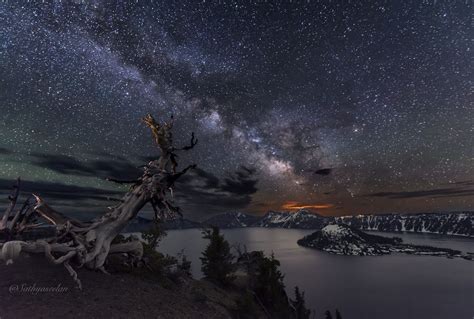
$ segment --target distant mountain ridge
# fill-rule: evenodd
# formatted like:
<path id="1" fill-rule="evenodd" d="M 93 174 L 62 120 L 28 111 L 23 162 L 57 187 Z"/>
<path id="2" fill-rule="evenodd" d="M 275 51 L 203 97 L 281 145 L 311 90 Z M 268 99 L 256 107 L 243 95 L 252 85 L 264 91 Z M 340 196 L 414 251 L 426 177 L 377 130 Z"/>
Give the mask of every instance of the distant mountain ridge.
<path id="1" fill-rule="evenodd" d="M 402 214 L 365 215 L 338 217 L 325 217 L 306 210 L 300 210 L 294 213 L 270 211 L 262 217 L 258 217 L 242 213 L 228 213 L 215 216 L 210 218 L 201 224 L 211 226 L 213 225 L 222 228 L 254 227 L 275 228 L 312 229 L 318 230 L 329 224 L 346 224 L 358 229 L 385 232 L 405 232 L 426 233 L 468 236 L 474 236 L 474 212 L 438 213 Z M 246 221 L 242 223 L 236 221 Z"/>
<path id="2" fill-rule="evenodd" d="M 358 229 L 367 230 L 372 230 L 384 232 L 404 232 L 427 233 L 469 236 L 474 236 L 473 224 L 474 216 L 474 212 L 461 212 L 457 213 L 438 213 L 406 214 L 369 215 L 364 215 L 341 217 L 335 218 L 335 222 L 349 225 Z"/>
<path id="3" fill-rule="evenodd" d="M 425 213 L 417 214 L 396 214 L 366 215 L 335 217 L 325 217 L 303 209 L 296 212 L 284 212 L 270 211 L 263 216 L 256 216 L 240 212 L 230 212 L 213 216 L 202 222 L 197 222 L 186 219 L 177 219 L 165 222 L 164 229 L 181 229 L 198 228 L 214 226 L 224 229 L 229 228 L 261 227 L 266 228 L 309 229 L 319 230 L 330 224 L 345 224 L 357 229 L 385 232 L 407 232 L 441 234 L 474 237 L 474 212 Z M 150 221 L 142 218 L 135 224 L 130 225 L 136 231 L 144 227 Z"/>
<path id="4" fill-rule="evenodd" d="M 256 216 L 243 213 L 239 212 L 227 212 L 229 213 L 220 214 L 212 217 L 208 219 L 201 223 L 204 226 L 213 226 L 221 228 L 221 229 L 230 228 L 255 227 L 256 223 L 260 221 L 261 217 Z"/>
<path id="5" fill-rule="evenodd" d="M 300 210 L 294 213 L 288 212 L 279 212 L 271 211 L 264 215 L 257 223 L 253 225 L 254 227 L 277 228 L 285 228 L 308 229 L 320 229 L 325 226 L 328 222 L 326 218 L 320 215 L 310 212 L 306 210 Z"/>

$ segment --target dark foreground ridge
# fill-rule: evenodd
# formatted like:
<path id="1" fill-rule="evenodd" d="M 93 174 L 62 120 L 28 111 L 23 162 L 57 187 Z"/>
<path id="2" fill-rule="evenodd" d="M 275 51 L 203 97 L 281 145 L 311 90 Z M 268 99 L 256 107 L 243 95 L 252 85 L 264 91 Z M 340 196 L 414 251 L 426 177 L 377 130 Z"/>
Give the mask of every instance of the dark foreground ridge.
<path id="1" fill-rule="evenodd" d="M 67 272 L 60 267 L 54 266 L 41 256 L 30 256 L 24 255 L 12 265 L 6 266 L 3 262 L 0 268 L 1 287 L 0 310 L 3 319 L 15 318 L 229 318 L 229 310 L 236 307 L 232 294 L 208 282 L 190 279 L 186 279 L 179 285 L 172 285 L 168 287 L 161 282 L 132 274 L 114 272 L 110 275 L 80 269 L 78 273 L 83 283 L 83 290 L 77 289 Z"/>
<path id="2" fill-rule="evenodd" d="M 173 319 L 178 318 L 217 318 L 239 318 L 243 311 L 251 311 L 251 318 L 268 318 L 260 305 L 253 302 L 253 298 L 245 299 L 241 287 L 223 287 L 208 280 L 197 280 L 190 277 L 179 277 L 177 281 L 161 280 L 145 275 L 143 271 L 127 273 L 122 271 L 115 271 L 110 267 L 111 275 L 79 269 L 78 273 L 83 284 L 83 290 L 77 289 L 67 272 L 54 266 L 41 256 L 23 255 L 11 265 L 0 264 L 0 296 L 0 311 L 2 319 L 25 318 L 151 318 Z"/>
<path id="3" fill-rule="evenodd" d="M 112 254 L 107 260 L 107 269 L 96 273 L 79 266 L 77 274 L 81 277 L 81 286 L 77 286 L 77 280 L 72 280 L 67 271 L 61 271 L 46 259 L 38 255 L 22 254 L 0 264 L 0 295 L 0 313 L 2 318 L 161 318 L 226 318 L 233 319 L 256 318 L 289 319 L 308 319 L 312 311 L 305 307 L 304 293 L 295 287 L 295 298 L 290 298 L 286 292 L 282 274 L 279 269 L 280 263 L 273 255 L 267 256 L 261 251 L 249 251 L 236 248 L 237 255 L 232 254 L 229 244 L 216 228 L 204 231 L 203 238 L 210 240 L 200 259 L 204 278 L 200 280 L 192 279 L 191 264 L 183 253 L 175 257 L 161 254 L 157 249 L 158 242 L 165 234 L 158 225 L 151 229 L 142 233 L 144 253 L 142 260 L 137 261 L 124 254 Z M 115 240 L 114 244 L 123 244 L 137 240 L 134 235 L 126 236 L 119 235 Z"/>

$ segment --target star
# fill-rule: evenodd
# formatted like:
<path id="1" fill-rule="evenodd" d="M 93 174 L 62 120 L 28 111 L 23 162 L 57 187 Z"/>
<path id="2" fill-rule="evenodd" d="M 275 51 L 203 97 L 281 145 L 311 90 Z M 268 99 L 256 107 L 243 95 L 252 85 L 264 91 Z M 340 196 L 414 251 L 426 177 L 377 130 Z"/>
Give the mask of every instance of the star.
<path id="1" fill-rule="evenodd" d="M 0 135 L 0 191 L 7 194 L 11 180 L 19 176 L 41 190 L 48 187 L 61 190 L 48 198 L 66 212 L 81 214 L 85 211 L 96 214 L 123 190 L 104 181 L 105 174 L 134 176 L 138 167 L 158 154 L 148 133 L 139 119 L 150 112 L 162 123 L 174 116 L 174 141 L 186 145 L 193 131 L 200 142 L 193 151 L 179 156 L 179 166 L 197 163 L 199 170 L 175 190 L 177 202 L 187 216 L 196 215 L 196 219 L 231 210 L 240 210 L 256 214 L 282 209 L 290 202 L 296 207 L 311 206 L 325 215 L 341 215 L 403 211 L 468 210 L 474 207 L 474 199 L 467 195 L 474 179 L 470 84 L 469 4 L 462 2 L 443 4 L 375 1 L 338 4 L 251 1 L 236 5 L 212 2 L 181 1 L 177 3 L 162 1 L 137 1 L 118 5 L 110 3 L 22 2 L 0 2 L 0 105 L 2 116 Z M 419 194 L 446 188 L 450 189 L 435 197 L 413 196 L 402 201 L 373 194 L 395 192 Z M 84 187 L 83 197 L 73 197 L 72 186 Z M 331 167 L 329 174 L 313 173 Z M 99 190 L 108 196 L 94 196 Z"/>

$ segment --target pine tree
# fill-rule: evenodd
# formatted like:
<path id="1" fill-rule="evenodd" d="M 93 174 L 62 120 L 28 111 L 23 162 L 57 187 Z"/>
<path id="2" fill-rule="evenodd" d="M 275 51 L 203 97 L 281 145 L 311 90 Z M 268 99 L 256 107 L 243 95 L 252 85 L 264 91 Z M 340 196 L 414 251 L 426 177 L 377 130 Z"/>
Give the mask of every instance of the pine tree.
<path id="1" fill-rule="evenodd" d="M 330 311 L 328 309 L 325 313 L 325 319 L 332 319 L 332 315 Z"/>
<path id="2" fill-rule="evenodd" d="M 260 256 L 258 263 L 255 291 L 257 296 L 265 306 L 272 314 L 272 318 L 286 318 L 290 317 L 289 302 L 285 291 L 285 287 L 283 281 L 284 276 L 279 269 L 280 263 L 274 256 L 273 252 L 270 257 L 264 256 L 263 252 L 259 252 Z"/>
<path id="3" fill-rule="evenodd" d="M 213 229 L 203 231 L 203 238 L 211 240 L 200 258 L 202 262 L 202 270 L 206 278 L 225 285 L 231 282 L 234 278 L 230 275 L 234 269 L 233 261 L 234 257 L 231 253 L 229 244 L 220 233 L 219 229 L 216 227 L 211 228 Z"/>
<path id="4" fill-rule="evenodd" d="M 265 257 L 262 252 L 262 257 L 259 262 L 257 281 L 257 286 L 256 291 L 259 296 L 263 299 L 267 299 L 270 303 L 276 298 L 281 295 L 281 291 L 284 290 L 283 278 L 284 278 L 283 274 L 279 271 L 280 262 L 275 258 L 273 252 L 270 258 Z"/>
<path id="5" fill-rule="evenodd" d="M 340 312 L 339 313 L 338 309 L 336 309 L 336 319 L 342 319 Z"/>
<path id="6" fill-rule="evenodd" d="M 296 316 L 297 319 L 309 319 L 310 317 L 311 312 L 310 310 L 306 308 L 305 303 L 304 296 L 304 292 L 300 292 L 298 286 L 295 286 L 295 300 L 291 300 L 291 305 L 295 308 Z"/>

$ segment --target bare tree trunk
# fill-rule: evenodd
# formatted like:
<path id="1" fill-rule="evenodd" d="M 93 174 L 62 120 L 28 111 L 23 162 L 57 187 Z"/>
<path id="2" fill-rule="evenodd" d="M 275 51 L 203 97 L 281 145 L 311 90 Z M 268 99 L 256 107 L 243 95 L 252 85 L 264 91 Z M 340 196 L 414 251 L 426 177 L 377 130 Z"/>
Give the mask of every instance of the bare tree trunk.
<path id="1" fill-rule="evenodd" d="M 103 215 L 87 223 L 72 219 L 54 210 L 42 200 L 39 196 L 35 195 L 36 203 L 33 215 L 26 212 L 22 214 L 26 206 L 19 210 L 8 226 L 8 219 L 15 206 L 19 192 L 19 179 L 10 199 L 11 203 L 4 215 L 0 224 L 0 228 L 12 232 L 21 239 L 21 234 L 24 230 L 36 226 L 27 224 L 35 215 L 41 217 L 56 227 L 56 236 L 50 240 L 24 241 L 8 241 L 4 243 L 0 243 L 2 259 L 9 263 L 22 251 L 30 253 L 44 253 L 49 260 L 56 264 L 63 264 L 74 279 L 79 287 L 82 287 L 73 266 L 85 266 L 90 269 L 97 269 L 105 272 L 104 265 L 109 253 L 126 253 L 135 258 L 141 258 L 143 253 L 142 244 L 138 242 L 116 245 L 111 245 L 114 239 L 140 211 L 147 203 L 151 203 L 155 212 L 155 217 L 163 219 L 171 216 L 180 215 L 179 208 L 173 206 L 168 197 L 176 180 L 196 165 L 190 165 L 180 172 L 176 173 L 176 151 L 186 151 L 192 149 L 197 143 L 193 132 L 190 145 L 180 148 L 173 147 L 171 130 L 172 122 L 161 125 L 156 122 L 151 115 L 147 115 L 143 120 L 152 131 L 154 139 L 161 151 L 160 157 L 144 166 L 144 174 L 133 182 L 130 191 L 126 193 L 119 204 Z M 109 180 L 118 182 L 115 178 Z"/>

